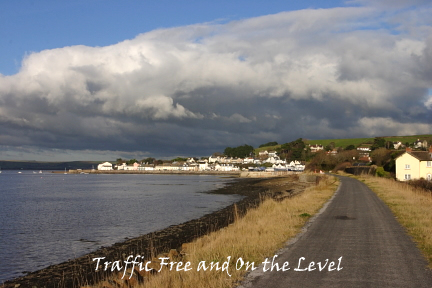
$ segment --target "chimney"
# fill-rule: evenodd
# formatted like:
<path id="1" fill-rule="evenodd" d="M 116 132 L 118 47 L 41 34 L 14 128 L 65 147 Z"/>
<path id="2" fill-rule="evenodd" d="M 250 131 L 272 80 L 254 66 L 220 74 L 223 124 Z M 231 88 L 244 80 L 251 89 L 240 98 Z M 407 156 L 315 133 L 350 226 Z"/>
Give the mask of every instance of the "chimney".
<path id="1" fill-rule="evenodd" d="M 408 147 L 406 147 L 406 152 L 412 152 L 412 148 Z"/>

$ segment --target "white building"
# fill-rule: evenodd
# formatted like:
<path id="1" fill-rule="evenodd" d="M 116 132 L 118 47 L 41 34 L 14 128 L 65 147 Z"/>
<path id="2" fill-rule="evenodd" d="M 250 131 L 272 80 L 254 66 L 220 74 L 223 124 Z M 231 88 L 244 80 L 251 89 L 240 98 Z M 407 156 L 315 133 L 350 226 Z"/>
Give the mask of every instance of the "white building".
<path id="1" fill-rule="evenodd" d="M 256 160 L 252 157 L 248 157 L 244 159 L 243 160 L 244 165 L 245 164 L 249 164 L 254 163 L 254 160 Z"/>
<path id="2" fill-rule="evenodd" d="M 215 170 L 218 171 L 222 171 L 226 172 L 231 171 L 239 171 L 239 167 L 235 166 L 232 164 L 216 164 L 215 166 Z"/>
<path id="3" fill-rule="evenodd" d="M 208 164 L 208 160 L 204 159 L 206 160 L 202 160 L 198 161 L 198 170 L 201 171 L 205 171 L 210 170 L 210 168 Z"/>
<path id="4" fill-rule="evenodd" d="M 100 170 L 113 170 L 113 166 L 112 164 L 108 162 L 104 162 L 104 163 L 98 165 L 97 169 Z"/>
<path id="5" fill-rule="evenodd" d="M 313 145 L 309 145 L 309 147 L 312 153 L 315 153 L 324 149 L 323 145 L 319 144 L 315 144 Z"/>
<path id="6" fill-rule="evenodd" d="M 271 157 L 277 157 L 277 152 L 275 151 L 268 151 L 268 156 Z"/>
<path id="7" fill-rule="evenodd" d="M 122 163 L 121 165 L 117 165 L 117 170 L 126 170 L 127 165 L 125 164 L 127 163 Z"/>

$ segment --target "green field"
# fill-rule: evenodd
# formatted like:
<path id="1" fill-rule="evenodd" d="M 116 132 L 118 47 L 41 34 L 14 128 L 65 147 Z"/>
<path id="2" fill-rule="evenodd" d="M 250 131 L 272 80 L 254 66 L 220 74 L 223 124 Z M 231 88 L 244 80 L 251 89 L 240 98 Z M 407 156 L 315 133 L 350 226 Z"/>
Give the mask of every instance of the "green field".
<path id="1" fill-rule="evenodd" d="M 374 138 L 354 138 L 350 139 L 335 139 L 313 140 L 306 140 L 307 143 L 312 145 L 315 144 L 320 144 L 326 146 L 333 142 L 335 143 L 335 147 L 341 147 L 343 148 L 349 145 L 353 145 L 357 147 L 362 144 L 373 144 Z M 400 141 L 404 144 L 407 142 L 411 144 L 418 139 L 423 140 L 427 139 L 429 143 L 432 139 L 432 135 L 430 133 L 425 135 L 421 135 L 401 136 L 381 136 L 388 141 L 395 142 Z"/>
<path id="2" fill-rule="evenodd" d="M 320 144 L 324 146 L 328 145 L 333 141 L 336 147 L 340 147 L 344 148 L 349 145 L 353 145 L 356 147 L 362 144 L 373 144 L 374 138 L 371 138 L 359 138 L 337 139 L 331 139 L 311 140 L 303 139 L 305 143 L 312 145 L 316 144 Z M 418 139 L 423 140 L 427 140 L 430 146 L 432 143 L 432 134 L 427 134 L 423 135 L 399 136 L 381 136 L 388 141 L 395 142 L 400 141 L 404 144 L 407 142 L 411 144 Z M 274 150 L 280 147 L 281 145 L 265 147 L 255 149 L 255 153 L 265 150 Z"/>
<path id="3" fill-rule="evenodd" d="M 333 142 L 335 143 L 334 147 L 342 147 L 344 148 L 350 145 L 358 146 L 362 144 L 373 144 L 374 138 L 353 138 L 351 139 L 334 139 L 314 140 L 310 140 L 304 141 L 307 143 L 311 145 L 318 144 L 322 144 L 320 145 L 326 146 Z"/>

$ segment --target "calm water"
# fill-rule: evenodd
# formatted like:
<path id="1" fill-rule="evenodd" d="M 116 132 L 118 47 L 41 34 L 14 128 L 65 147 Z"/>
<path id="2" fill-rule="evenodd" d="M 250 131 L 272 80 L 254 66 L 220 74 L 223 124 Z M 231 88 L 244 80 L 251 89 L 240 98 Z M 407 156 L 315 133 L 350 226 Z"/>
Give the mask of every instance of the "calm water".
<path id="1" fill-rule="evenodd" d="M 193 219 L 226 206 L 240 199 L 239 195 L 216 195 L 200 193 L 221 187 L 231 180 L 212 176 L 184 175 L 127 175 L 53 174 L 48 172 L 34 175 L 32 171 L 24 171 L 20 174 L 16 171 L 3 171 L 0 175 L 0 282 L 23 275 L 22 271 L 33 271 L 80 256 L 95 250 L 101 246 L 108 246 L 123 240 L 144 234 Z"/>

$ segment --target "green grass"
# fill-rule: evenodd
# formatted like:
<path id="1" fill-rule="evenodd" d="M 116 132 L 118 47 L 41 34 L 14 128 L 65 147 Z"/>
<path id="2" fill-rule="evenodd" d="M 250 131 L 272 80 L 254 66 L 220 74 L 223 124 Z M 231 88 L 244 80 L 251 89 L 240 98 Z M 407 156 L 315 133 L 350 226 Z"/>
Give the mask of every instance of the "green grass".
<path id="1" fill-rule="evenodd" d="M 358 146 L 362 144 L 373 144 L 374 136 L 370 138 L 358 138 L 336 139 L 330 139 L 312 140 L 308 140 L 304 139 L 304 142 L 311 145 L 318 144 L 325 146 L 329 145 L 331 142 L 335 142 L 335 147 L 340 147 L 344 148 L 350 145 Z M 388 141 L 397 142 L 395 141 L 400 141 L 404 144 L 407 142 L 412 143 L 418 139 L 423 140 L 428 140 L 428 142 L 432 142 L 432 134 L 425 134 L 423 135 L 399 136 L 379 136 L 384 138 Z M 255 149 L 255 153 L 257 154 L 261 151 L 268 150 L 275 150 L 282 145 L 277 145 L 273 146 L 258 148 Z"/>
<path id="2" fill-rule="evenodd" d="M 320 145 L 326 146 L 333 142 L 335 143 L 335 147 L 340 147 L 344 148 L 349 145 L 359 146 L 361 144 L 368 143 L 372 144 L 374 139 L 375 138 L 353 138 L 351 139 L 333 139 L 313 140 L 308 140 L 306 141 L 307 143 L 312 145 L 317 144 L 322 144 Z"/>

